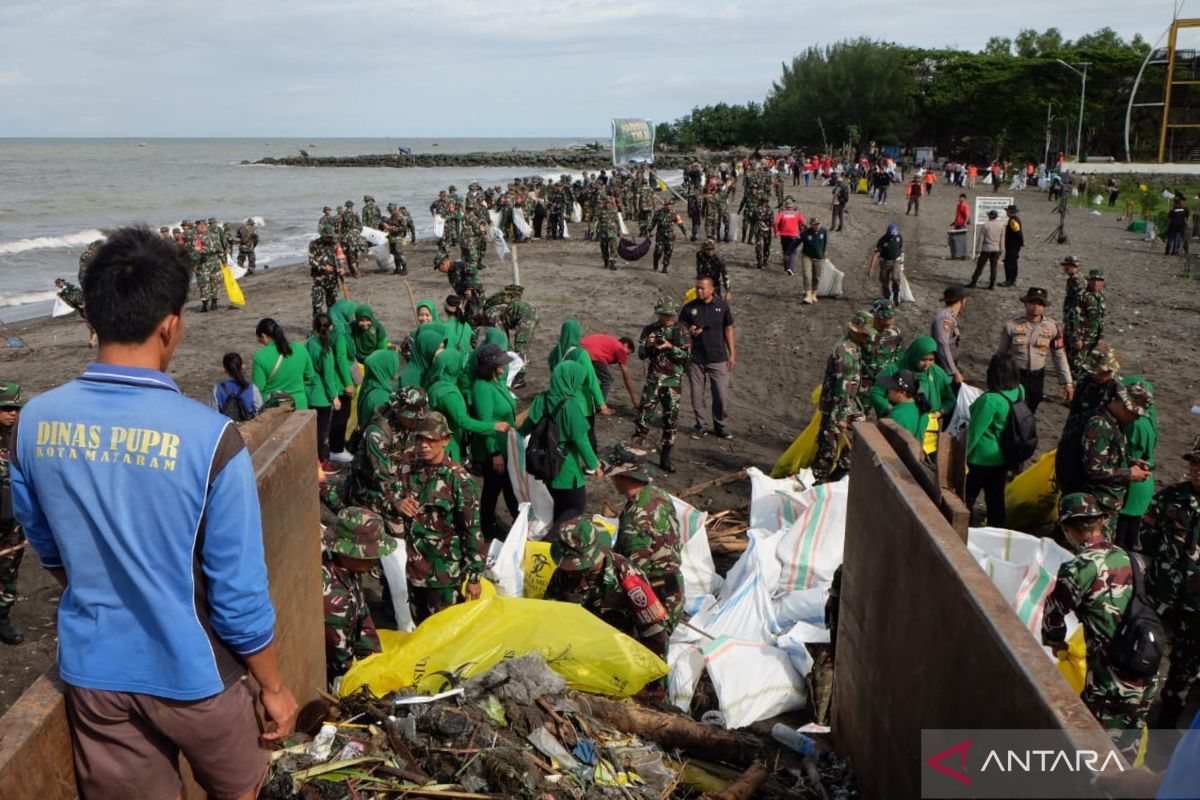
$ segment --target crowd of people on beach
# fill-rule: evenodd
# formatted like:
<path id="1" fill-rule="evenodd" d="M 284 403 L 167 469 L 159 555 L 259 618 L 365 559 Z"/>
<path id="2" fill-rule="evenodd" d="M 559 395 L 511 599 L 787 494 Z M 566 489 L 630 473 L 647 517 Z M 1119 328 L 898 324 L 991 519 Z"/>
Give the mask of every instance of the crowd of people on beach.
<path id="1" fill-rule="evenodd" d="M 209 218 L 175 230 L 119 229 L 84 253 L 76 285 L 62 281 L 61 296 L 84 316 L 101 356 L 81 379 L 47 393 L 26 408 L 18 385 L 0 385 L 0 432 L 13 443 L 0 460 L 13 503 L 0 540 L 0 642 L 22 641 L 9 619 L 23 535 L 70 593 L 60 613 L 60 658 L 83 748 L 111 757 L 103 729 L 87 717 L 110 689 L 185 701 L 220 696 L 233 719 L 247 708 L 220 659 L 189 672 L 209 647 L 249 666 L 281 735 L 295 722 L 295 704 L 276 674 L 260 542 L 231 544 L 259 527 L 247 456 L 228 420 L 242 424 L 275 407 L 315 411 L 324 520 L 322 565 L 328 677 L 336 681 L 354 662 L 382 649 L 363 580 L 395 548 L 405 547 L 407 595 L 414 623 L 481 594 L 488 540 L 503 539 L 518 508 L 510 464 L 544 482 L 553 500 L 551 554 L 558 567 L 546 597 L 579 603 L 665 658 L 670 634 L 683 618 L 680 530 L 670 498 L 656 480 L 676 470 L 673 455 L 685 381 L 693 410 L 692 440 L 734 438 L 729 401 L 737 354 L 730 272 L 721 254 L 742 243 L 754 248 L 754 268 L 769 268 L 773 239 L 780 238 L 779 267 L 790 276 L 800 269 L 804 304 L 817 304 L 830 233 L 839 233 L 854 194 L 884 206 L 892 183 L 907 185 L 908 212 L 917 212 L 943 172 L 945 184 L 969 189 L 979 170 L 954 162 L 920 169 L 904 184 L 905 165 L 874 152 L 861 158 L 795 155 L 689 166 L 678 192 L 645 167 L 513 181 L 506 186 L 448 186 L 430 205 L 438 241 L 433 267 L 447 276 L 448 294 L 412 303 L 416 327 L 398 335 L 385 329 L 371 306 L 349 299 L 344 280 L 361 276 L 367 254 L 402 277 L 417 230 L 407 209 L 364 196 L 361 214 L 352 201 L 324 209 L 309 249 L 313 315 L 307 340 L 289 340 L 284 321 L 263 317 L 254 328 L 260 346 L 247 365 L 239 352 L 225 353 L 206 413 L 186 405 L 165 370 L 180 340 L 189 280 L 195 280 L 204 312 L 218 307 L 217 275 L 234 255 L 253 272 L 258 235 L 251 219 L 236 231 Z M 1034 457 L 1049 361 L 1069 409 L 1051 474 L 1062 491 L 1055 534 L 1078 554 L 1061 568 L 1045 609 L 1042 639 L 1055 650 L 1066 649 L 1064 615 L 1077 614 L 1089 648 L 1084 702 L 1130 755 L 1158 698 L 1158 726 L 1174 727 L 1200 674 L 1195 576 L 1200 569 L 1200 437 L 1187 453 L 1190 480 L 1154 493 L 1157 422 L 1153 383 L 1123 366 L 1108 329 L 1104 274 L 1066 256 L 1062 321 L 1047 316 L 1051 292 L 1029 286 L 1020 297 L 1021 313 L 1004 324 L 981 387 L 972 387 L 961 367 L 962 318 L 985 265 L 1005 264 L 1005 286 L 1016 285 L 1023 237 L 1018 207 L 988 221 L 974 280 L 947 288 L 927 332 L 905 339 L 895 316 L 905 297 L 901 222 L 890 222 L 868 256 L 881 291 L 869 308 L 853 313 L 832 348 L 821 379 L 816 454 L 808 464 L 817 483 L 849 476 L 855 422 L 891 419 L 932 459 L 944 458 L 937 435 L 964 405 L 965 505 L 984 497 L 987 525 L 1005 528 L 1006 487 Z M 513 242 L 569 238 L 572 224 L 599 247 L 603 268 L 652 255 L 654 270 L 670 270 L 677 234 L 700 244 L 689 298 L 648 300 L 638 340 L 563 322 L 553 343 L 534 349 L 539 313 L 515 282 L 489 294 L 484 288 L 489 245 L 499 261 Z M 170 634 L 185 669 L 148 659 L 129 677 L 122 652 L 160 651 L 146 622 L 167 625 L 176 609 L 128 586 L 84 549 L 63 537 L 64 530 L 88 530 L 99 544 L 125 528 L 169 532 L 122 570 L 135 577 L 160 562 L 189 566 L 168 580 L 189 580 L 197 556 L 210 580 L 207 622 Z M 1166 676 L 1121 653 L 1147 647 L 1128 619 L 1136 600 L 1157 614 L 1173 645 Z M 107 517 L 94 496 L 47 506 L 44 493 L 64 482 L 108 498 L 151 492 L 173 518 L 122 503 Z M 117 450 L 138 423 L 142 445 L 121 453 L 125 465 L 156 459 L 149 487 L 134 470 L 93 472 L 94 458 L 63 455 L 69 450 Z M 608 415 L 617 371 L 635 413 L 627 436 L 602 448 L 595 417 Z M 625 502 L 611 537 L 592 523 L 588 483 L 606 477 Z M 829 190 L 829 228 L 785 192 L 789 175 L 793 186 L 819 181 Z M 244 759 L 219 766 L 192 763 L 204 779 L 231 776 L 230 797 L 246 787 L 259 764 Z M 118 596 L 134 610 L 84 632 L 87 603 Z M 196 432 L 188 442 L 166 442 L 156 421 L 175 413 Z M 550 370 L 548 384 L 524 398 L 530 360 L 543 356 Z M 1012 166 L 995 162 L 985 171 L 994 188 L 1012 175 Z M 961 194 L 951 228 L 967 227 L 966 194 Z M 628 369 L 634 357 L 646 364 L 640 391 Z M 81 779 L 102 786 L 114 778 L 99 769 Z M 642 700 L 662 699 L 664 682 L 646 688 Z"/>

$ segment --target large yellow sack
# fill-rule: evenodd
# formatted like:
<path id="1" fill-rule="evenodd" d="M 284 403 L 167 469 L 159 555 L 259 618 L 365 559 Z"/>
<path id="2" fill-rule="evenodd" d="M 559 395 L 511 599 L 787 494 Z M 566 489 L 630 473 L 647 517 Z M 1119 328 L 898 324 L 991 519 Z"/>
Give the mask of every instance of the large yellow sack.
<path id="1" fill-rule="evenodd" d="M 1067 642 L 1068 648 L 1066 654 L 1059 653 L 1057 666 L 1077 695 L 1081 694 L 1084 687 L 1087 669 L 1086 660 L 1086 646 L 1083 627 L 1079 626 Z"/>
<path id="2" fill-rule="evenodd" d="M 929 415 L 927 429 L 923 441 L 923 451 L 927 454 L 932 454 L 937 451 L 938 439 L 940 428 L 939 419 Z"/>
<path id="3" fill-rule="evenodd" d="M 340 690 L 343 697 L 367 685 L 376 696 L 410 687 L 422 694 L 434 694 L 457 686 L 462 680 L 484 673 L 501 661 L 540 651 L 551 668 L 563 676 L 570 688 L 615 697 L 629 697 L 668 672 L 667 665 L 648 649 L 576 604 L 523 598 L 496 597 L 457 605 L 433 615 L 393 648 L 386 645 L 384 651 L 356 663 L 342 680 Z"/>
<path id="4" fill-rule="evenodd" d="M 810 467 L 815 460 L 818 450 L 818 436 L 824 415 L 817 409 L 811 421 L 776 462 L 771 473 L 771 478 L 784 478 L 796 474 L 802 469 Z M 811 393 L 811 400 L 815 409 L 818 405 L 821 395 L 821 385 Z"/>
<path id="5" fill-rule="evenodd" d="M 221 269 L 225 288 L 230 303 L 235 306 L 245 306 L 245 301 L 244 295 L 239 285 L 230 268 L 227 264 L 223 264 Z"/>
<path id="6" fill-rule="evenodd" d="M 549 542 L 541 541 L 530 541 L 526 543 L 523 565 L 524 581 L 524 597 L 534 599 L 543 599 L 550 580 L 556 570 L 556 564 L 551 556 L 551 546 Z"/>
<path id="7" fill-rule="evenodd" d="M 351 408 L 347 423 L 346 432 L 347 441 L 357 430 L 360 424 L 358 417 L 358 401 L 361 390 L 361 383 L 356 385 L 353 394 L 351 401 Z"/>
<path id="8" fill-rule="evenodd" d="M 1033 530 L 1039 527 L 1052 524 L 1057 520 L 1058 490 L 1054 482 L 1056 449 L 1045 454 L 1008 484 L 1005 490 L 1006 527 L 1017 530 Z"/>

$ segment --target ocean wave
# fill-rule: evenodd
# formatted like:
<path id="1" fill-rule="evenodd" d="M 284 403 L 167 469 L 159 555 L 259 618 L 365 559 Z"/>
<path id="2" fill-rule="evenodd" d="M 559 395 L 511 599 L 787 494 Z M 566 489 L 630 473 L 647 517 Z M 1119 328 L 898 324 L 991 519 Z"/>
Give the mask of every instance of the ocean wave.
<path id="1" fill-rule="evenodd" d="M 55 300 L 56 292 L 52 290 L 49 291 L 37 291 L 6 293 L 0 294 L 0 307 L 16 306 Z"/>
<path id="2" fill-rule="evenodd" d="M 10 242 L 0 243 L 0 254 L 11 255 L 40 249 L 67 248 L 90 244 L 94 240 L 104 238 L 106 233 L 98 229 L 89 229 L 65 235 L 37 237 Z"/>

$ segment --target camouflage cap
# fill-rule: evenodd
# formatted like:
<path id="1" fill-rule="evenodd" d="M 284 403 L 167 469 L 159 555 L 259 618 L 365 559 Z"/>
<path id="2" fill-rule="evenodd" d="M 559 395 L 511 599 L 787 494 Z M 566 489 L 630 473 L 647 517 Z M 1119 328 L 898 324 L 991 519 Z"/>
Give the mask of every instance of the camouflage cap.
<path id="1" fill-rule="evenodd" d="M 1088 353 L 1084 365 L 1085 369 L 1092 374 L 1104 372 L 1118 372 L 1121 366 L 1117 355 L 1113 349 L 1107 345 L 1102 343 Z"/>
<path id="2" fill-rule="evenodd" d="M 1153 403 L 1153 393 L 1145 383 L 1136 383 L 1128 384 L 1121 382 L 1117 382 L 1115 388 L 1115 395 L 1125 406 L 1131 412 L 1139 416 L 1144 416 Z"/>
<path id="3" fill-rule="evenodd" d="M 375 200 L 373 196 L 368 195 L 364 195 L 363 198 L 364 203 L 369 202 L 374 202 Z"/>
<path id="4" fill-rule="evenodd" d="M 895 316 L 895 309 L 890 300 L 883 298 L 879 298 L 874 301 L 872 308 L 872 313 L 874 317 L 881 319 L 893 319 Z"/>
<path id="5" fill-rule="evenodd" d="M 590 517 L 578 517 L 561 523 L 558 527 L 558 534 L 551 546 L 551 557 L 556 563 L 558 569 L 570 572 L 576 572 L 591 569 L 603 556 L 603 547 Z"/>
<path id="6" fill-rule="evenodd" d="M 663 297 L 658 300 L 655 305 L 655 314 L 662 316 L 673 316 L 677 315 L 677 307 L 673 301 L 668 297 Z"/>
<path id="7" fill-rule="evenodd" d="M 796 202 L 794 198 L 790 196 L 786 197 L 784 202 L 784 206 L 788 208 L 796 208 Z"/>
<path id="8" fill-rule="evenodd" d="M 158 229 L 160 233 L 166 233 L 170 232 L 170 228 L 166 226 L 162 226 Z"/>
<path id="9" fill-rule="evenodd" d="M 380 515 L 370 510 L 359 507 L 348 507 L 339 512 L 335 524 L 324 531 L 324 543 L 329 552 L 357 559 L 368 560 L 377 560 L 392 554 L 398 547 L 398 540 L 386 532 L 385 523 Z"/>
<path id="10" fill-rule="evenodd" d="M 1068 255 L 1060 262 L 1060 266 L 1064 266 L 1079 267 L 1080 263 L 1079 259 L 1073 255 Z"/>
<path id="11" fill-rule="evenodd" d="M 335 236 L 335 229 L 333 224 L 327 222 L 319 225 L 319 235 L 323 237 L 331 237 Z"/>
<path id="12" fill-rule="evenodd" d="M 421 388 L 416 386 L 406 386 L 395 391 L 390 395 L 389 405 L 398 418 L 416 421 L 421 419 L 428 413 L 429 407 L 427 393 Z"/>
<path id="13" fill-rule="evenodd" d="M 716 243 L 713 239 L 709 238 L 704 241 L 702 245 L 702 249 L 711 250 L 716 248 Z"/>
<path id="14" fill-rule="evenodd" d="M 648 461 L 648 453 L 644 448 L 618 443 L 610 448 L 603 458 L 605 475 L 610 478 L 624 475 L 644 483 L 649 483 L 658 475 L 657 471 Z"/>
<path id="15" fill-rule="evenodd" d="M 354 201 L 350 200 L 348 200 L 343 203 L 343 207 L 350 208 L 354 206 Z"/>
<path id="16" fill-rule="evenodd" d="M 848 324 L 848 330 L 853 333 L 869 333 L 873 319 L 871 312 L 861 311 L 854 315 Z"/>
<path id="17" fill-rule="evenodd" d="M 386 210 L 390 211 L 397 210 L 397 207 L 395 203 L 388 203 L 386 207 Z"/>
<path id="18" fill-rule="evenodd" d="M 1088 281 L 1097 280 L 1105 280 L 1105 277 L 1103 271 L 1099 269 L 1093 269 L 1089 271 L 1087 278 Z"/>
<path id="19" fill-rule="evenodd" d="M 1193 441 L 1189 450 L 1183 457 L 1185 461 L 1200 463 L 1200 434 Z"/>
<path id="20" fill-rule="evenodd" d="M 1081 492 L 1064 495 L 1059 502 L 1059 522 L 1079 518 L 1094 518 L 1103 516 L 1103 512 L 1093 495 Z"/>
<path id="21" fill-rule="evenodd" d="M 429 411 L 419 419 L 414 431 L 417 438 L 436 440 L 449 438 L 451 434 L 448 424 L 442 413 L 435 411 Z"/>
<path id="22" fill-rule="evenodd" d="M 21 408 L 24 404 L 21 398 L 21 385 L 11 382 L 0 382 L 0 409 Z"/>
<path id="23" fill-rule="evenodd" d="M 217 224 L 217 218 L 215 217 L 209 217 L 207 221 L 210 225 L 215 224 Z"/>

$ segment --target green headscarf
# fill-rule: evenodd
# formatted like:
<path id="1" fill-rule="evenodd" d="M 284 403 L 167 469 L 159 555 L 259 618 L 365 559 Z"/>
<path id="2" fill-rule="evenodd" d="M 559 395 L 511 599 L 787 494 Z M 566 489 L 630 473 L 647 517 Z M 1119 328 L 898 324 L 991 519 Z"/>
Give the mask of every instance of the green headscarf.
<path id="1" fill-rule="evenodd" d="M 552 370 L 561 362 L 568 351 L 572 348 L 581 348 L 580 342 L 582 330 L 580 325 L 576 320 L 568 319 L 563 322 L 560 331 L 560 335 L 557 345 L 553 348 L 548 357 L 548 365 Z"/>
<path id="2" fill-rule="evenodd" d="M 423 299 L 415 305 L 418 312 L 422 307 L 428 310 L 431 318 L 431 322 L 439 322 L 439 312 L 436 303 L 431 299 Z M 416 330 L 414 328 L 414 334 L 423 325 L 429 323 L 421 323 Z"/>
<path id="3" fill-rule="evenodd" d="M 364 363 L 364 377 L 359 394 L 358 415 L 359 425 L 365 425 L 377 409 L 388 402 L 393 389 L 396 376 L 400 369 L 400 356 L 395 350 L 387 348 L 376 351 L 367 357 Z"/>
<path id="4" fill-rule="evenodd" d="M 401 375 L 399 383 L 401 387 L 415 386 L 422 388 L 425 384 L 425 374 L 431 367 L 437 350 L 445 341 L 445 330 L 443 325 L 438 322 L 424 324 L 417 330 L 412 349 L 412 358 Z"/>
<path id="5" fill-rule="evenodd" d="M 466 357 L 471 351 L 470 343 L 473 337 L 472 325 L 462 321 L 452 314 L 442 323 L 445 327 L 448 348 L 457 350 Z"/>
<path id="6" fill-rule="evenodd" d="M 472 379 L 477 378 L 478 356 L 483 347 L 491 343 L 500 348 L 502 352 L 507 352 L 509 348 L 509 339 L 507 334 L 504 330 L 494 327 L 490 327 L 485 330 L 484 339 L 471 353 L 467 361 L 466 371 Z"/>
<path id="7" fill-rule="evenodd" d="M 903 357 L 904 369 L 908 369 L 916 374 L 920 372 L 919 363 L 927 355 L 936 353 L 937 347 L 936 341 L 931 336 L 921 336 L 914 339 L 907 348 Z"/>
<path id="8" fill-rule="evenodd" d="M 433 364 L 426 374 L 427 391 L 430 407 L 435 409 L 439 407 L 443 398 L 448 394 L 460 392 L 458 385 L 458 378 L 464 364 L 463 355 L 457 351 L 447 348 L 435 358 Z"/>
<path id="9" fill-rule="evenodd" d="M 357 361 L 356 350 L 353 337 L 353 327 L 354 317 L 359 306 L 356 302 L 346 299 L 340 299 L 329 310 L 329 315 L 337 334 L 346 340 L 347 346 L 347 353 L 351 361 Z"/>
<path id="10" fill-rule="evenodd" d="M 353 339 L 357 357 L 365 362 L 365 359 L 375 352 L 384 348 L 387 342 L 387 333 L 385 329 L 375 316 L 370 306 L 363 304 L 358 306 L 355 315 L 355 324 L 353 328 Z M 359 327 L 357 322 L 368 318 L 372 323 L 371 327 L 365 330 Z"/>
<path id="11" fill-rule="evenodd" d="M 571 398 L 577 399 L 581 388 L 586 378 L 585 370 L 583 366 L 573 361 L 564 361 L 553 368 L 549 386 L 541 395 L 545 406 L 542 413 L 547 413 L 561 404 L 564 399 Z"/>

